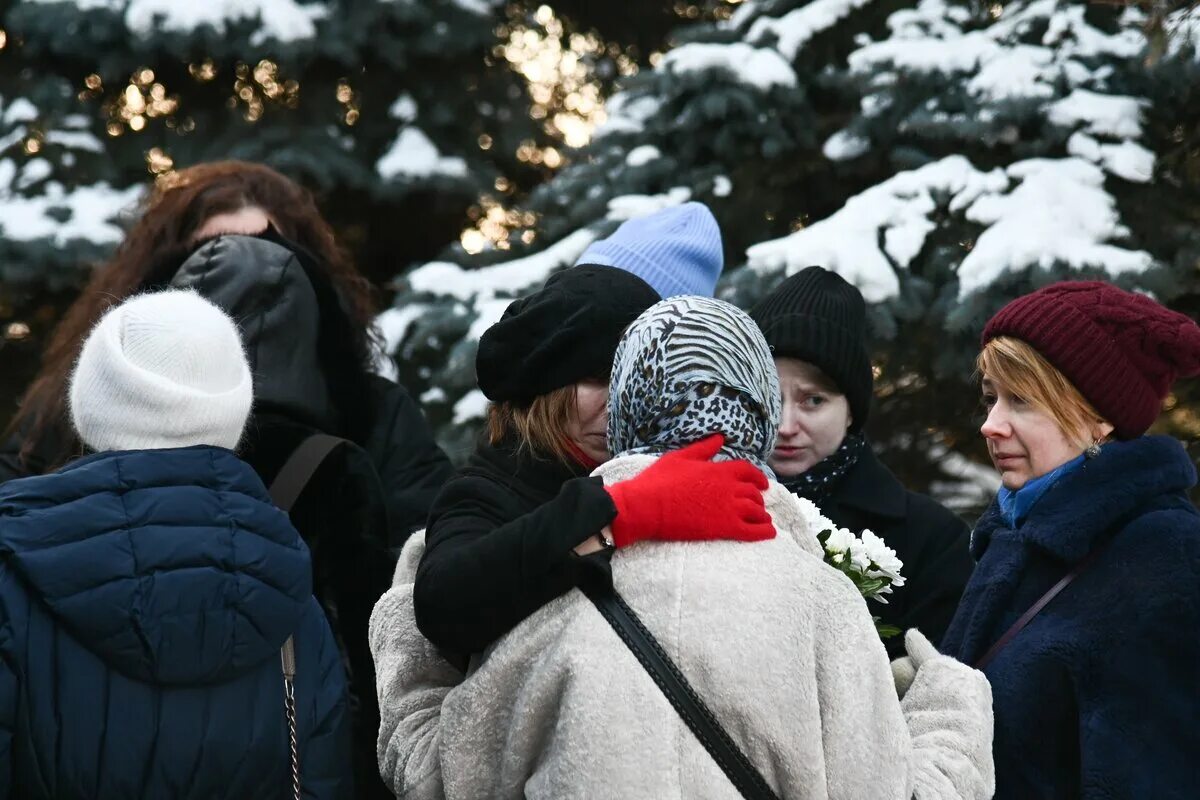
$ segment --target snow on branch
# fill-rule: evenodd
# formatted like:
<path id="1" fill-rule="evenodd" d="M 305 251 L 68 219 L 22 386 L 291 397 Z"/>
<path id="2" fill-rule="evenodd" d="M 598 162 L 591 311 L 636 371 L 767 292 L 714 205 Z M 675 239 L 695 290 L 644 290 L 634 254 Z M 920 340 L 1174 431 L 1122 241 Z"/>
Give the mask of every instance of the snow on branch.
<path id="1" fill-rule="evenodd" d="M 126 27 L 137 36 L 149 36 L 157 30 L 188 34 L 202 26 L 209 26 L 218 32 L 224 32 L 229 24 L 249 19 L 259 19 L 261 27 L 250 40 L 251 45 L 258 46 L 268 41 L 291 42 L 313 39 L 317 33 L 315 22 L 328 16 L 328 9 L 324 4 L 300 3 L 295 0 L 207 0 L 203 2 L 189 2 L 185 0 L 76 0 L 73 4 L 80 10 L 104 9 L 123 16 Z M 63 0 L 25 0 L 29 3 L 60 4 Z"/>
<path id="2" fill-rule="evenodd" d="M 469 174 L 466 162 L 460 157 L 443 155 L 425 133 L 418 128 L 410 126 L 403 128 L 389 149 L 376 163 L 376 170 L 385 181 L 400 178 L 416 179 L 437 176 L 464 178 Z"/>
<path id="3" fill-rule="evenodd" d="M 40 159 L 31 160 L 19 169 L 10 158 L 0 161 L 0 235 L 9 240 L 27 242 L 45 239 L 60 247 L 78 238 L 96 244 L 116 244 L 123 236 L 123 230 L 111 221 L 139 201 L 142 187 L 136 186 L 121 190 L 102 183 L 70 189 L 55 181 L 47 182 L 37 194 L 26 196 L 20 190 L 49 176 L 48 163 Z"/>
<path id="4" fill-rule="evenodd" d="M 691 43 L 683 45 L 667 52 L 657 69 L 675 74 L 702 72 L 718 70 L 728 73 L 741 83 L 766 91 L 777 86 L 788 88 L 796 87 L 796 76 L 790 64 L 774 49 L 756 48 L 741 41 L 727 44 L 711 43 Z"/>
<path id="5" fill-rule="evenodd" d="M 854 11 L 867 5 L 874 0 L 814 0 L 780 17 L 761 17 L 752 24 L 746 37 L 750 41 L 761 44 L 770 37 L 775 37 L 774 47 L 790 62 L 794 60 L 805 44 L 818 34 L 831 28 Z"/>
<path id="6" fill-rule="evenodd" d="M 836 214 L 782 238 L 754 245 L 747 250 L 748 267 L 765 272 L 783 269 L 788 275 L 814 263 L 835 271 L 859 288 L 868 302 L 876 303 L 897 298 L 901 289 L 898 270 L 907 268 L 921 252 L 930 233 L 937 227 L 931 219 L 942 197 L 946 211 L 987 227 L 958 267 L 960 297 L 988 288 L 1000 275 L 1063 262 L 1073 268 L 1096 267 L 1113 275 L 1144 271 L 1153 264 L 1149 253 L 1126 249 L 1111 243 L 1129 233 L 1120 223 L 1113 198 L 1104 189 L 1104 174 L 1099 168 L 1079 158 L 1024 160 L 1003 170 L 979 171 L 963 156 L 953 155 L 915 170 L 900 173 L 850 199 Z"/>

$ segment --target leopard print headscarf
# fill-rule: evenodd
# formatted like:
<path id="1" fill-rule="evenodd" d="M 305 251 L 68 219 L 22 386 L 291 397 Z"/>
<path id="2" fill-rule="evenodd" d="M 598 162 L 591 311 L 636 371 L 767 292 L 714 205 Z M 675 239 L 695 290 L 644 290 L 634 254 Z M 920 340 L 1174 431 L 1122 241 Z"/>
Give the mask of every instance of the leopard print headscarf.
<path id="1" fill-rule="evenodd" d="M 663 452 L 685 446 L 717 431 L 725 435 L 724 458 L 748 460 L 773 477 L 766 461 L 774 450 L 781 413 L 780 389 L 772 355 L 762 333 L 748 315 L 728 303 L 707 297 L 683 296 L 659 302 L 643 313 L 626 331 L 616 351 L 610 385 L 608 436 L 611 451 L 616 454 Z"/>

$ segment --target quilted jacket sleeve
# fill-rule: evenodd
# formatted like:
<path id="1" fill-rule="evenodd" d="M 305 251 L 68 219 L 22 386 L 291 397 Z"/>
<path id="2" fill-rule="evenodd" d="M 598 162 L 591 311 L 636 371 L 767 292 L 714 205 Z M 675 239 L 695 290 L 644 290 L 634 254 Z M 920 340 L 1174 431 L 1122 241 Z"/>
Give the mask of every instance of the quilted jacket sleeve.
<path id="1" fill-rule="evenodd" d="M 13 739 L 15 731 L 18 684 L 16 675 L 11 667 L 12 649 L 11 628 L 8 621 L 7 609 L 0 602 L 0 800 L 7 800 L 12 794 L 13 770 Z"/>
<path id="2" fill-rule="evenodd" d="M 300 756 L 302 777 L 301 782 L 304 797 L 313 800 L 349 800 L 354 797 L 350 747 L 350 724 L 344 668 L 324 615 L 314 599 L 309 617 L 313 624 L 303 626 L 317 643 L 315 661 L 320 679 L 309 685 L 314 697 L 312 731 L 301 744 Z"/>

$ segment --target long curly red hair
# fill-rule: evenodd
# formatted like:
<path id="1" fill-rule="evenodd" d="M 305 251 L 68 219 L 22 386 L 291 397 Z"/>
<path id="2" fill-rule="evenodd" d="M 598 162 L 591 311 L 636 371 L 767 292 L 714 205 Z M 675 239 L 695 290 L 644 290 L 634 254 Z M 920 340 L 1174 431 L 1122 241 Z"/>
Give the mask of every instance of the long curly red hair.
<path id="1" fill-rule="evenodd" d="M 9 429 L 22 437 L 21 457 L 24 465 L 45 437 L 64 440 L 56 462 L 44 465 L 53 469 L 81 448 L 65 416 L 66 385 L 87 333 L 110 307 L 119 303 L 143 286 L 153 268 L 174 253 L 193 244 L 196 232 L 215 215 L 256 207 L 265 212 L 281 235 L 310 251 L 340 296 L 355 337 L 352 348 L 365 361 L 369 359 L 375 310 L 373 285 L 356 270 L 347 252 L 337 243 L 332 227 L 321 215 L 310 192 L 274 169 L 260 164 L 231 160 L 201 164 L 183 169 L 155 185 L 144 199 L 142 213 L 112 257 L 94 271 L 86 286 L 55 329 L 44 352 L 42 368 L 27 391 Z"/>

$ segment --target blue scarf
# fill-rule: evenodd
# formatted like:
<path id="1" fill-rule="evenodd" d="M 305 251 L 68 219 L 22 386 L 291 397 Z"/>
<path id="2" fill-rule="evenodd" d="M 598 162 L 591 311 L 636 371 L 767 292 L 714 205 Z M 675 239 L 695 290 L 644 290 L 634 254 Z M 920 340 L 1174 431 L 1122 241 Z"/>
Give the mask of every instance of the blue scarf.
<path id="1" fill-rule="evenodd" d="M 1028 516 L 1032 508 L 1043 495 L 1050 490 L 1059 479 L 1082 466 L 1086 459 L 1083 454 L 1061 465 L 1047 474 L 1031 480 L 1016 491 L 1001 487 L 998 493 L 998 500 L 1003 518 L 1010 529 L 1016 529 Z"/>

